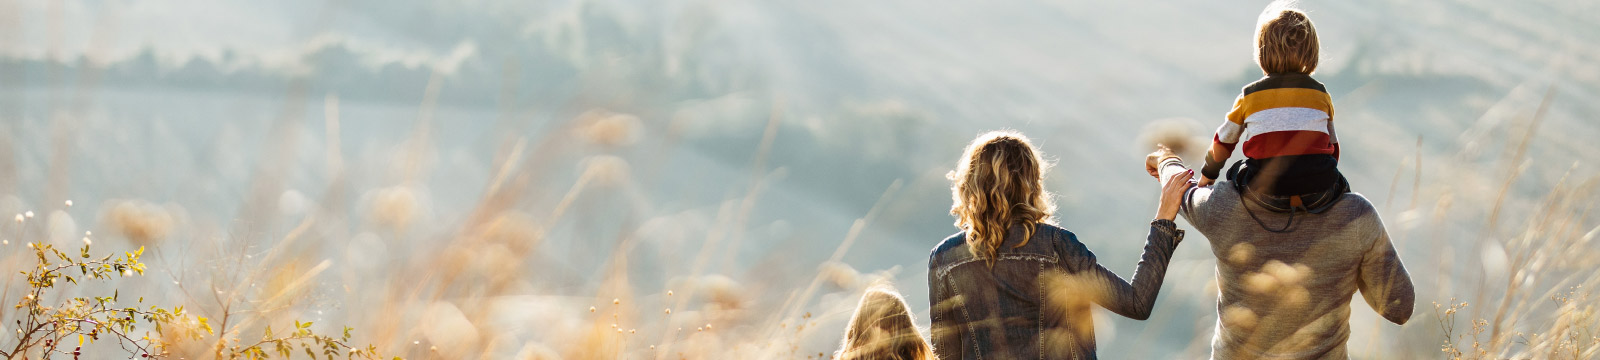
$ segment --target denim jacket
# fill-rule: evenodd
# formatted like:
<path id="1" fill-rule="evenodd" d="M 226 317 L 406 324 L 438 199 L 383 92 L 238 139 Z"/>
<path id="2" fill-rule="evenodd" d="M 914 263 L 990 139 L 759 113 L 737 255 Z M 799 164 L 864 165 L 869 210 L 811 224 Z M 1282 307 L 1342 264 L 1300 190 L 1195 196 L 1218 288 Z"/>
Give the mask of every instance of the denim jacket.
<path id="1" fill-rule="evenodd" d="M 1098 264 L 1094 255 L 1070 232 L 1051 224 L 1038 224 L 1032 236 L 1022 246 L 1023 225 L 1013 226 L 1000 247 L 996 260 L 991 263 L 973 254 L 962 231 L 945 239 L 932 251 L 929 261 L 929 282 L 932 322 L 932 344 L 938 359 L 1094 359 L 1096 350 L 1089 304 L 1096 304 L 1120 315 L 1139 320 L 1148 318 L 1160 288 L 1167 265 L 1183 234 L 1170 220 L 1158 220 L 1152 223 L 1143 254 L 1131 284 Z"/>

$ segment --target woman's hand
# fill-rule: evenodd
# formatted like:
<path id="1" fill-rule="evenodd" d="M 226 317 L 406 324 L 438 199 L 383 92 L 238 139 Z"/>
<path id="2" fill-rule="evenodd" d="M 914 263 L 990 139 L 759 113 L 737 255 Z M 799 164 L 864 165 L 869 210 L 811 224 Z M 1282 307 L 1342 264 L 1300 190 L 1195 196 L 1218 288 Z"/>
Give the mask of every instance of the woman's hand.
<path id="1" fill-rule="evenodd" d="M 1157 219 L 1175 220 L 1177 214 L 1180 209 L 1186 191 L 1194 184 L 1190 181 L 1194 174 L 1193 169 L 1175 174 L 1168 178 L 1162 186 L 1162 190 L 1159 201 L 1158 212 Z"/>

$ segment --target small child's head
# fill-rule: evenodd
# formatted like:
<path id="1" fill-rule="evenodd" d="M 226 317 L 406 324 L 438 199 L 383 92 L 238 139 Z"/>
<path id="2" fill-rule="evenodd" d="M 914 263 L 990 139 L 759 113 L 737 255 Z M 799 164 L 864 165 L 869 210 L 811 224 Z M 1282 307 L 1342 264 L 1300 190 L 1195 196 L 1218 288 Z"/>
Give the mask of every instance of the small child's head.
<path id="1" fill-rule="evenodd" d="M 1266 74 L 1288 73 L 1311 74 L 1318 65 L 1320 44 L 1313 23 L 1304 12 L 1294 7 L 1292 2 L 1279 0 L 1269 5 L 1259 18 L 1255 39 L 1256 51 L 1256 62 Z"/>
<path id="2" fill-rule="evenodd" d="M 872 286 L 865 292 L 846 330 L 841 349 L 835 355 L 835 359 L 850 360 L 925 360 L 933 358 L 931 348 L 914 326 L 914 320 L 905 301 L 893 287 L 885 283 L 879 283 Z"/>

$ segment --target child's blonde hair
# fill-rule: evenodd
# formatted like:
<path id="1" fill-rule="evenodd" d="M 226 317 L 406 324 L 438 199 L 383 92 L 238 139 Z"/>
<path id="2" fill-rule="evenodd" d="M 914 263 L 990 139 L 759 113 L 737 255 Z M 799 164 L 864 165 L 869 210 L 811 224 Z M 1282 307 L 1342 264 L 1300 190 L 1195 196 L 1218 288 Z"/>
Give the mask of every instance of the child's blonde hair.
<path id="1" fill-rule="evenodd" d="M 905 301 L 891 285 L 879 283 L 869 288 L 863 296 L 846 330 L 841 349 L 835 355 L 836 360 L 926 360 L 934 358 L 931 348 L 914 326 L 914 320 Z"/>
<path id="2" fill-rule="evenodd" d="M 1294 6 L 1293 1 L 1276 1 L 1268 6 L 1259 17 L 1255 39 L 1255 56 L 1258 64 L 1264 72 L 1269 74 L 1286 73 L 1310 74 L 1315 70 L 1318 64 L 1320 45 L 1313 23 L 1305 13 Z"/>

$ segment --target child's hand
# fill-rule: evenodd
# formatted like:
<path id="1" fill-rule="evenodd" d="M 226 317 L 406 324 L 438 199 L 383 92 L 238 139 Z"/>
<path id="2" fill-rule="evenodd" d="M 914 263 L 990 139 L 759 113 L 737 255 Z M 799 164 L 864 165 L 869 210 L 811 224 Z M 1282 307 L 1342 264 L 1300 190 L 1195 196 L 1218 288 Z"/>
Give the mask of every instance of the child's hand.
<path id="1" fill-rule="evenodd" d="M 1159 178 L 1159 171 L 1158 167 L 1161 162 L 1168 158 L 1176 158 L 1177 156 L 1170 148 L 1164 145 L 1158 145 L 1158 149 L 1155 151 L 1147 155 L 1145 163 L 1147 173 L 1154 178 Z"/>
<path id="2" fill-rule="evenodd" d="M 1198 182 L 1198 186 L 1204 187 L 1212 185 L 1214 181 L 1214 179 L 1209 178 L 1202 175 L 1199 180 Z"/>

